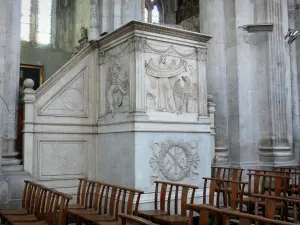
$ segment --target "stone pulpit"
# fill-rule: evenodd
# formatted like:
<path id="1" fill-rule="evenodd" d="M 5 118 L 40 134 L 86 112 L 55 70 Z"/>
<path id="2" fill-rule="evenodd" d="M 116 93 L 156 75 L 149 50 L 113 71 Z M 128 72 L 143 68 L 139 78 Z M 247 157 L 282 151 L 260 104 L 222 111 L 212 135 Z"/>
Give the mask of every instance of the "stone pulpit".
<path id="1" fill-rule="evenodd" d="M 140 204 L 153 202 L 154 180 L 166 180 L 203 186 L 202 176 L 210 176 L 210 169 L 214 151 L 214 104 L 207 99 L 206 64 L 207 43 L 210 37 L 199 33 L 136 21 L 132 21 L 95 41 L 92 41 L 80 51 L 65 65 L 36 91 L 28 87 L 24 88 L 25 117 L 24 130 L 24 167 L 36 180 L 64 191 L 75 194 L 78 178 L 96 179 L 104 182 L 132 187 L 145 191 Z M 203 190 L 199 189 L 195 197 L 202 197 Z"/>
<path id="2" fill-rule="evenodd" d="M 126 25 L 108 34 L 98 41 L 99 50 L 100 82 L 100 89 L 98 130 L 99 136 L 97 154 L 97 179 L 112 183 L 134 187 L 149 193 L 154 191 L 152 180 L 166 180 L 203 186 L 202 176 L 210 176 L 210 171 L 213 143 L 211 134 L 212 123 L 208 110 L 206 74 L 206 55 L 207 41 L 211 38 L 203 34 L 141 22 L 132 21 Z M 153 195 L 146 196 L 146 202 L 155 200 Z M 198 196 L 202 195 L 199 191 Z"/>

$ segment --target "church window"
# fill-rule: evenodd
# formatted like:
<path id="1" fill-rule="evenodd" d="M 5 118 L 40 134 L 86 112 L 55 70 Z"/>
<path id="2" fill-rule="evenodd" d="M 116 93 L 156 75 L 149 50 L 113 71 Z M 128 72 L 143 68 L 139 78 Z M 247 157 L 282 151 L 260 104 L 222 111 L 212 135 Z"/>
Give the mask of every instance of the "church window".
<path id="1" fill-rule="evenodd" d="M 22 0 L 22 8 L 21 27 L 21 40 L 28 41 L 30 40 L 30 30 L 31 12 L 31 0 Z"/>
<path id="2" fill-rule="evenodd" d="M 152 22 L 155 23 L 159 23 L 159 11 L 156 5 L 154 5 L 154 6 L 151 13 L 152 15 Z"/>
<path id="3" fill-rule="evenodd" d="M 37 42 L 40 43 L 45 44 L 49 44 L 51 40 L 51 26 L 52 0 L 38 0 L 38 16 L 37 35 Z"/>
<path id="4" fill-rule="evenodd" d="M 147 22 L 148 22 L 148 13 L 149 13 L 147 8 L 145 8 L 144 11 L 144 21 Z"/>
<path id="5" fill-rule="evenodd" d="M 161 23 L 162 21 L 162 5 L 160 0 L 146 0 L 145 4 L 144 15 L 144 20 L 145 22 L 154 23 Z"/>
<path id="6" fill-rule="evenodd" d="M 30 42 L 34 42 L 42 44 L 50 44 L 51 40 L 52 4 L 52 0 L 22 0 L 22 8 L 21 31 L 21 40 Z"/>

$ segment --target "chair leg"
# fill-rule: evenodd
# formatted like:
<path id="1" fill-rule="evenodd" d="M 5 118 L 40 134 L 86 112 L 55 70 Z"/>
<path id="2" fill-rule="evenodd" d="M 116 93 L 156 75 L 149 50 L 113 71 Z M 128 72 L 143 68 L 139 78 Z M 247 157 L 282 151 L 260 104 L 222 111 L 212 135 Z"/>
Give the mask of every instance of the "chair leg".
<path id="1" fill-rule="evenodd" d="M 82 221 L 81 221 L 79 216 L 77 216 L 76 219 L 76 225 L 82 225 Z"/>

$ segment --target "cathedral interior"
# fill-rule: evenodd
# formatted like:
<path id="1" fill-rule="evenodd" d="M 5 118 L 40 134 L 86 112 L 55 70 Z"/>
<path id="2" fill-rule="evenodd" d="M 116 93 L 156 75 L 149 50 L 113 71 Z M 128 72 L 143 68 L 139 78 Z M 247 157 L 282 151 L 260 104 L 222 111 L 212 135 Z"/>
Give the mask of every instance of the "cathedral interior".
<path id="1" fill-rule="evenodd" d="M 300 161 L 300 79 L 298 75 L 300 70 L 300 0 L 79 0 L 0 0 L 0 145 L 1 151 L 0 204 L 11 207 L 21 204 L 23 180 L 30 179 L 76 197 L 78 179 L 92 179 L 144 190 L 150 195 L 142 201 L 146 209 L 154 191 L 153 180 L 183 182 L 202 187 L 195 197 L 203 196 L 202 177 L 210 176 L 212 166 L 227 166 L 248 169 L 298 165 Z"/>

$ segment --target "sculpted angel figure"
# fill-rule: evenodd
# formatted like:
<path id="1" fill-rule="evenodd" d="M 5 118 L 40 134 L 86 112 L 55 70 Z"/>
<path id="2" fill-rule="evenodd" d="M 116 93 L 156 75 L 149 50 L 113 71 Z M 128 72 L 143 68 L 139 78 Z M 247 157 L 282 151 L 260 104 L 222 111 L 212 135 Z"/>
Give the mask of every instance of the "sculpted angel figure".
<path id="1" fill-rule="evenodd" d="M 109 69 L 109 71 L 107 75 L 106 90 L 106 96 L 108 107 L 108 111 L 110 111 L 113 117 L 116 107 L 121 107 L 123 103 L 123 96 L 127 94 L 129 86 L 129 76 L 127 72 L 126 72 L 122 74 L 121 71 L 122 67 L 118 59 L 114 60 L 113 64 Z"/>

